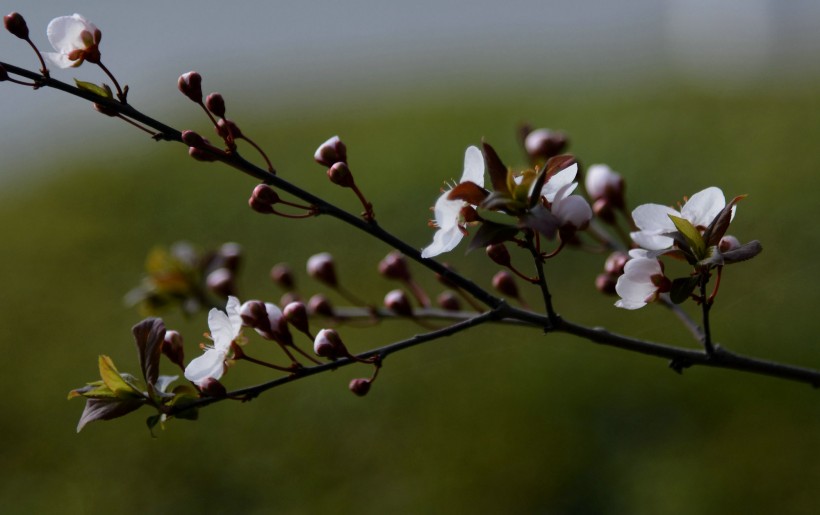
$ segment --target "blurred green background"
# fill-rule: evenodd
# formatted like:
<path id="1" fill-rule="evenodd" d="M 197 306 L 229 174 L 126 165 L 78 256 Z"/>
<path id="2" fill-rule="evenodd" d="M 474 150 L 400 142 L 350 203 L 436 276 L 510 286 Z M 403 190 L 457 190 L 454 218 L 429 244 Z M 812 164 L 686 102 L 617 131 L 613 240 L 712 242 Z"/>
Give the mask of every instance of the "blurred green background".
<path id="1" fill-rule="evenodd" d="M 318 251 L 333 251 L 342 281 L 375 303 L 394 285 L 376 274 L 376 263 L 390 250 L 330 219 L 295 221 L 258 215 L 246 207 L 254 182 L 225 166 L 193 162 L 181 146 L 155 143 L 116 121 L 91 114 L 89 107 L 57 96 L 15 90 L 15 109 L 61 107 L 82 132 L 42 128 L 49 138 L 28 137 L 26 146 L 4 147 L 6 176 L 0 191 L 1 254 L 0 341 L 3 345 L 0 496 L 2 513 L 617 513 L 632 514 L 817 513 L 820 478 L 820 396 L 810 387 L 742 373 L 695 368 L 676 376 L 663 361 L 564 337 L 511 328 L 480 329 L 391 356 L 369 396 L 359 399 L 346 390 L 349 379 L 370 373 L 356 366 L 275 389 L 249 404 L 221 403 L 202 411 L 199 422 L 173 421 L 152 440 L 144 424 L 147 410 L 74 432 L 83 401 L 65 401 L 67 392 L 97 377 L 96 356 L 108 353 L 122 371 L 138 372 L 130 329 L 141 317 L 121 300 L 139 282 L 148 249 L 184 239 L 206 248 L 235 240 L 246 250 L 240 297 L 276 300 L 282 293 L 267 278 L 271 265 L 285 260 L 295 267 L 304 296 L 322 290 L 303 273 L 305 259 Z M 226 96 L 230 116 L 268 152 L 282 176 L 357 211 L 355 196 L 330 184 L 312 158 L 316 146 L 335 133 L 343 137 L 358 184 L 373 202 L 381 224 L 420 248 L 433 237 L 425 224 L 443 181 L 460 177 L 464 148 L 487 138 L 510 166 L 525 164 L 514 133 L 522 120 L 568 132 L 572 150 L 586 164 L 607 163 L 626 177 L 629 204 L 673 202 L 713 184 L 730 196 L 746 193 L 731 229 L 741 240 L 760 239 L 765 250 L 756 260 L 728 268 L 713 313 L 714 338 L 732 350 L 811 367 L 820 366 L 814 319 L 820 299 L 817 231 L 820 148 L 820 82 L 810 77 L 784 84 L 773 80 L 710 88 L 673 77 L 617 84 L 598 76 L 580 86 L 530 80 L 523 74 L 472 90 L 457 80 L 449 87 L 346 91 L 341 102 L 271 101 L 265 85 L 205 77 Z M 568 251 L 548 264 L 548 275 L 559 313 L 572 320 L 643 338 L 695 346 L 674 317 L 656 305 L 634 312 L 618 310 L 592 286 L 605 256 Z M 135 104 L 178 128 L 208 129 L 166 78 L 161 99 L 141 93 L 139 75 L 127 74 Z M 350 348 L 361 351 L 424 330 L 410 323 L 390 322 L 376 328 L 341 328 Z M 455 250 L 446 259 L 486 287 L 496 269 L 482 254 Z M 207 328 L 204 315 L 189 320 L 174 312 L 163 319 L 184 334 L 189 360 Z M 271 375 L 242 364 L 224 378 L 229 388 L 256 383 Z M 413 267 L 430 294 L 440 285 Z M 248 350 L 267 345 L 254 337 Z M 38 132 L 30 120 L 19 130 Z"/>

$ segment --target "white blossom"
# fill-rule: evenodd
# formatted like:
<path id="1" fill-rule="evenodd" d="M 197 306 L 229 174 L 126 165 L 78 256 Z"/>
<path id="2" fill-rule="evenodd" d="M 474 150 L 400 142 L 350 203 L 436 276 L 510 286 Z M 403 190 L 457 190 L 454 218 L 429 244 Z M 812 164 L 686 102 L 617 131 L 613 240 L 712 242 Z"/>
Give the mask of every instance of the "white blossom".
<path id="1" fill-rule="evenodd" d="M 225 313 L 213 307 L 209 313 L 208 320 L 210 335 L 213 345 L 205 347 L 203 354 L 190 362 L 186 368 L 184 374 L 187 379 L 195 384 L 200 385 L 209 378 L 219 380 L 224 373 L 226 361 L 230 352 L 232 343 L 239 337 L 242 327 L 242 319 L 240 315 L 240 302 L 236 297 L 230 296 L 228 300 Z"/>
<path id="2" fill-rule="evenodd" d="M 95 63 L 99 62 L 100 55 L 98 47 L 101 37 L 101 31 L 92 23 L 79 14 L 74 14 L 70 16 L 63 16 L 53 19 L 47 27 L 47 36 L 52 46 L 57 52 L 44 52 L 43 56 L 55 65 L 61 68 L 77 67 L 85 60 Z"/>
<path id="3" fill-rule="evenodd" d="M 646 252 L 639 249 L 637 253 L 630 251 L 631 258 L 624 267 L 624 273 L 619 277 L 615 288 L 617 294 L 622 298 L 614 304 L 618 307 L 631 310 L 638 309 L 657 298 L 661 285 L 665 282 L 662 268 L 658 259 L 646 257 Z"/>

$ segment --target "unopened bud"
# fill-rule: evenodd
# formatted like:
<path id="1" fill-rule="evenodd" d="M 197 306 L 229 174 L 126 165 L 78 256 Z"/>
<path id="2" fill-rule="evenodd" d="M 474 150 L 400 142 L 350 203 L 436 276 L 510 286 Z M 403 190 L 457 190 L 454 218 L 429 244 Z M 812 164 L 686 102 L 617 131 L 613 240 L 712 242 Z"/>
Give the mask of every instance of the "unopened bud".
<path id="1" fill-rule="evenodd" d="M 5 27 L 10 33 L 19 38 L 27 41 L 29 37 L 29 31 L 25 19 L 18 12 L 13 12 L 4 16 L 4 23 Z"/>
<path id="2" fill-rule="evenodd" d="M 439 294 L 436 300 L 438 305 L 443 309 L 449 311 L 459 311 L 461 308 L 461 304 L 458 298 L 454 292 L 450 291 L 446 291 Z"/>
<path id="3" fill-rule="evenodd" d="M 161 348 L 164 355 L 173 363 L 177 365 L 184 370 L 184 358 L 183 339 L 179 332 L 174 330 L 167 330 Z"/>
<path id="4" fill-rule="evenodd" d="M 248 201 L 249 206 L 255 211 L 264 214 L 271 214 L 275 212 L 272 206 L 280 201 L 279 195 L 267 184 L 259 184 L 254 189 Z"/>
<path id="5" fill-rule="evenodd" d="M 729 235 L 724 235 L 721 239 L 718 245 L 719 252 L 728 252 L 736 249 L 741 246 L 740 241 L 736 237 Z"/>
<path id="6" fill-rule="evenodd" d="M 346 147 L 338 136 L 333 136 L 321 145 L 319 146 L 314 155 L 314 160 L 318 163 L 329 168 L 338 162 L 347 163 L 347 158 Z"/>
<path id="7" fill-rule="evenodd" d="M 286 306 L 292 302 L 302 302 L 299 296 L 296 292 L 290 291 L 285 293 L 280 297 L 279 306 Z"/>
<path id="8" fill-rule="evenodd" d="M 625 204 L 624 191 L 624 181 L 622 176 L 612 170 L 609 166 L 600 164 L 590 166 L 586 174 L 585 181 L 585 187 L 590 198 L 596 201 L 600 199 L 606 199 L 608 205 L 612 208 L 623 208 Z"/>
<path id="9" fill-rule="evenodd" d="M 489 258 L 497 264 L 507 267 L 511 266 L 511 259 L 509 251 L 503 243 L 491 244 L 486 247 L 486 252 Z"/>
<path id="10" fill-rule="evenodd" d="M 222 260 L 223 266 L 233 272 L 237 271 L 240 265 L 242 257 L 242 247 L 238 243 L 228 242 L 222 245 L 219 250 L 218 253 Z"/>
<path id="11" fill-rule="evenodd" d="M 560 154 L 566 147 L 568 143 L 568 138 L 563 132 L 544 129 L 538 129 L 529 133 L 526 137 L 524 143 L 526 152 L 533 158 L 547 159 Z"/>
<path id="12" fill-rule="evenodd" d="M 612 295 L 616 294 L 617 277 L 609 273 L 601 273 L 596 276 L 595 285 L 596 289 L 600 292 L 608 295 Z"/>
<path id="13" fill-rule="evenodd" d="M 98 112 L 107 116 L 113 117 L 118 115 L 116 110 L 112 108 L 102 105 L 98 103 L 94 103 L 93 108 Z M 5 80 L 1 76 L 0 80 Z M 4 68 L 1 74 L 5 72 Z"/>
<path id="14" fill-rule="evenodd" d="M 270 275 L 272 281 L 285 290 L 292 290 L 295 286 L 295 280 L 292 269 L 290 267 L 287 263 L 278 263 L 271 268 Z"/>
<path id="15" fill-rule="evenodd" d="M 221 138 L 225 139 L 230 138 L 234 139 L 238 139 L 243 137 L 242 133 L 238 126 L 232 121 L 225 118 L 220 118 L 217 123 L 215 129 L 217 133 Z"/>
<path id="16" fill-rule="evenodd" d="M 240 308 L 240 316 L 244 325 L 248 327 L 254 328 L 260 325 L 267 314 L 266 311 L 264 302 L 257 300 L 250 300 L 243 303 Z"/>
<path id="17" fill-rule="evenodd" d="M 202 103 L 202 98 L 203 96 L 201 87 L 202 79 L 201 75 L 194 71 L 190 71 L 181 75 L 178 80 L 178 89 L 191 100 L 196 103 Z"/>
<path id="18" fill-rule="evenodd" d="M 613 224 L 616 221 L 615 212 L 611 203 L 607 198 L 597 198 L 592 205 L 592 210 L 595 216 L 604 222 L 609 224 Z"/>
<path id="19" fill-rule="evenodd" d="M 206 279 L 206 285 L 213 293 L 221 297 L 226 297 L 236 294 L 235 275 L 230 269 L 224 267 L 220 267 L 209 273 Z"/>
<path id="20" fill-rule="evenodd" d="M 492 285 L 497 291 L 506 296 L 513 298 L 519 298 L 519 291 L 516 283 L 511 273 L 505 270 L 502 270 L 495 274 L 492 280 Z"/>
<path id="21" fill-rule="evenodd" d="M 225 103 L 223 98 L 221 94 L 217 93 L 211 93 L 206 97 L 205 102 L 206 107 L 210 112 L 216 116 L 221 118 L 225 116 Z"/>
<path id="22" fill-rule="evenodd" d="M 351 173 L 347 164 L 343 162 L 337 162 L 330 167 L 327 172 L 327 175 L 331 182 L 342 187 L 350 188 L 354 186 L 354 179 L 352 173 Z"/>
<path id="23" fill-rule="evenodd" d="M 401 253 L 395 251 L 390 253 L 381 260 L 378 266 L 379 273 L 386 278 L 394 280 L 408 281 L 411 277 L 407 261 Z"/>
<path id="24" fill-rule="evenodd" d="M 306 267 L 308 274 L 315 279 L 331 287 L 336 287 L 338 283 L 333 256 L 327 252 L 323 252 L 312 256 L 308 259 Z"/>
<path id="25" fill-rule="evenodd" d="M 219 398 L 227 396 L 227 390 L 224 385 L 216 379 L 209 376 L 198 385 L 201 392 L 206 396 Z"/>
<path id="26" fill-rule="evenodd" d="M 306 306 L 301 302 L 295 301 L 287 304 L 283 310 L 283 314 L 286 320 L 298 330 L 303 333 L 309 334 L 309 326 L 308 315 Z"/>
<path id="27" fill-rule="evenodd" d="M 309 313 L 327 317 L 333 317 L 335 314 L 332 305 L 327 297 L 322 294 L 316 294 L 311 297 L 308 302 L 308 309 Z"/>
<path id="28" fill-rule="evenodd" d="M 348 356 L 349 354 L 340 337 L 334 329 L 321 329 L 314 339 L 314 353 L 318 356 L 327 358 L 333 360 Z"/>
<path id="29" fill-rule="evenodd" d="M 193 131 L 189 130 L 184 130 L 181 134 L 181 138 L 183 142 L 190 147 L 202 147 L 206 146 L 206 142 L 204 138 L 197 133 Z"/>
<path id="30" fill-rule="evenodd" d="M 367 395 L 370 390 L 371 386 L 371 380 L 364 378 L 355 378 L 350 381 L 349 386 L 349 390 L 356 395 L 360 397 Z"/>
<path id="31" fill-rule="evenodd" d="M 628 255 L 621 251 L 617 251 L 610 254 L 605 261 L 604 268 L 605 272 L 614 276 L 617 277 L 624 273 L 624 266 L 629 259 Z"/>
<path id="32" fill-rule="evenodd" d="M 384 299 L 384 305 L 391 311 L 401 316 L 413 316 L 413 309 L 408 297 L 403 290 L 396 289 L 387 293 Z"/>
<path id="33" fill-rule="evenodd" d="M 211 152 L 199 148 L 193 147 L 189 147 L 188 155 L 198 161 L 205 162 L 213 162 L 217 160 L 217 157 Z"/>

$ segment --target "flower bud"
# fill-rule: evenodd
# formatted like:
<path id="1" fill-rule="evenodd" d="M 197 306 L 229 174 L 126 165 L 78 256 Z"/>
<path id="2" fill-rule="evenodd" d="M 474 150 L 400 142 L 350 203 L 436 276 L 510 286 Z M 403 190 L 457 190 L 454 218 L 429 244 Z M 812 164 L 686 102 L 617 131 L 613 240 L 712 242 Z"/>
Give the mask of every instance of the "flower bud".
<path id="1" fill-rule="evenodd" d="M 605 272 L 616 277 L 622 275 L 624 272 L 624 266 L 629 259 L 628 255 L 621 251 L 617 251 L 610 254 L 605 261 L 604 268 Z"/>
<path id="2" fill-rule="evenodd" d="M 267 184 L 259 184 L 254 189 L 248 201 L 249 206 L 255 211 L 264 214 L 271 214 L 275 212 L 272 206 L 280 201 L 279 195 Z"/>
<path id="3" fill-rule="evenodd" d="M 612 274 L 604 272 L 597 275 L 595 281 L 595 285 L 596 289 L 600 292 L 608 295 L 612 295 L 616 294 L 617 277 Z"/>
<path id="4" fill-rule="evenodd" d="M 4 23 L 5 27 L 10 33 L 19 38 L 27 41 L 29 37 L 29 31 L 25 19 L 18 12 L 13 12 L 4 16 Z"/>
<path id="5" fill-rule="evenodd" d="M 718 246 L 719 251 L 724 253 L 738 248 L 741 246 L 740 242 L 736 237 L 729 235 L 725 235 L 720 239 Z"/>
<path id="6" fill-rule="evenodd" d="M 347 164 L 343 162 L 337 162 L 328 169 L 327 174 L 331 182 L 342 187 L 350 188 L 354 186 L 354 180 Z"/>
<path id="7" fill-rule="evenodd" d="M 199 148 L 193 147 L 189 147 L 188 155 L 198 161 L 205 162 L 213 162 L 217 160 L 217 157 L 211 152 Z"/>
<path id="8" fill-rule="evenodd" d="M 335 314 L 332 305 L 327 297 L 322 294 L 316 294 L 311 297 L 308 302 L 308 309 L 309 313 L 327 317 L 333 317 Z"/>
<path id="9" fill-rule="evenodd" d="M 271 268 L 270 275 L 272 281 L 286 291 L 293 290 L 295 286 L 295 280 L 292 269 L 290 267 L 287 263 L 278 263 Z"/>
<path id="10" fill-rule="evenodd" d="M 177 365 L 184 370 L 184 358 L 183 339 L 179 332 L 174 330 L 167 330 L 161 348 L 162 353 L 173 363 Z"/>
<path id="11" fill-rule="evenodd" d="M 519 291 L 516 283 L 511 273 L 505 270 L 502 270 L 495 274 L 492 280 L 492 286 L 503 295 L 517 299 L 519 296 Z"/>
<path id="12" fill-rule="evenodd" d="M 585 183 L 585 187 L 590 198 L 594 201 L 601 199 L 606 199 L 608 204 L 613 208 L 623 208 L 625 204 L 624 193 L 624 181 L 622 176 L 612 170 L 609 166 L 601 164 L 596 164 L 590 166 L 586 174 Z"/>
<path id="13" fill-rule="evenodd" d="M 370 391 L 371 383 L 371 379 L 361 378 L 355 378 L 350 381 L 349 386 L 349 390 L 357 396 L 362 397 L 366 395 Z"/>
<path id="14" fill-rule="evenodd" d="M 508 250 L 502 242 L 498 244 L 491 244 L 486 247 L 486 252 L 489 258 L 497 264 L 507 267 L 511 266 L 511 258 Z"/>
<path id="15" fill-rule="evenodd" d="M 220 118 L 217 122 L 215 129 L 217 134 L 224 139 L 230 138 L 234 139 L 238 139 L 243 137 L 242 133 L 238 126 L 232 121 L 225 118 Z"/>
<path id="16" fill-rule="evenodd" d="M 283 310 L 283 314 L 286 320 L 298 330 L 303 333 L 309 334 L 309 325 L 307 309 L 303 302 L 295 301 L 287 304 Z"/>
<path id="17" fill-rule="evenodd" d="M 317 163 L 330 168 L 337 162 L 347 163 L 346 145 L 337 136 L 333 136 L 321 145 L 319 146 L 314 155 L 314 159 Z"/>
<path id="18" fill-rule="evenodd" d="M 568 138 L 563 132 L 557 131 L 551 131 L 548 129 L 538 129 L 529 133 L 524 140 L 525 151 L 533 158 L 547 159 L 560 154 L 566 147 L 568 143 Z"/>
<path id="19" fill-rule="evenodd" d="M 448 290 L 443 292 L 438 295 L 436 300 L 438 305 L 443 309 L 449 311 L 459 311 L 461 307 L 460 301 L 454 292 Z"/>
<path id="20" fill-rule="evenodd" d="M 327 358 L 333 360 L 348 356 L 349 354 L 340 337 L 334 329 L 321 329 L 314 339 L 314 353 L 318 356 Z"/>
<path id="21" fill-rule="evenodd" d="M 280 297 L 279 306 L 286 306 L 293 302 L 302 302 L 299 296 L 296 292 L 290 291 L 285 293 Z"/>
<path id="22" fill-rule="evenodd" d="M 240 308 L 240 316 L 244 325 L 248 327 L 254 328 L 260 325 L 266 317 L 267 314 L 264 302 L 257 300 L 250 300 L 243 303 Z"/>
<path id="23" fill-rule="evenodd" d="M 98 103 L 94 103 L 93 108 L 98 112 L 107 116 L 112 117 L 117 116 L 118 112 L 114 109 L 103 105 Z M 0 76 L 0 81 L 6 80 Z M 5 70 L 2 71 L 5 73 Z"/>
<path id="24" fill-rule="evenodd" d="M 223 266 L 233 272 L 237 271 L 241 262 L 242 254 L 242 247 L 238 243 L 230 242 L 225 243 L 219 248 L 218 253 L 222 260 Z"/>
<path id="25" fill-rule="evenodd" d="M 221 94 L 217 93 L 211 93 L 206 97 L 205 102 L 206 108 L 213 114 L 218 117 L 223 118 L 225 115 L 225 103 L 223 98 Z"/>
<path id="26" fill-rule="evenodd" d="M 411 277 L 407 261 L 403 255 L 400 252 L 394 251 L 388 254 L 380 262 L 378 266 L 379 273 L 383 276 L 388 279 L 406 281 L 410 280 Z"/>
<path id="27" fill-rule="evenodd" d="M 236 294 L 235 275 L 230 269 L 224 267 L 220 267 L 209 273 L 206 279 L 206 285 L 210 291 L 221 297 L 227 297 Z"/>
<path id="28" fill-rule="evenodd" d="M 308 259 L 306 267 L 308 274 L 315 279 L 331 287 L 336 287 L 338 283 L 333 256 L 327 252 L 323 252 L 312 256 Z"/>
<path id="29" fill-rule="evenodd" d="M 202 79 L 201 75 L 194 71 L 190 71 L 181 75 L 178 80 L 178 89 L 191 100 L 196 103 L 202 103 L 203 96 L 201 87 Z"/>
<path id="30" fill-rule="evenodd" d="M 189 130 L 184 130 L 181 134 L 181 138 L 183 142 L 190 147 L 203 147 L 207 145 L 205 139 L 197 133 L 193 131 Z"/>
<path id="31" fill-rule="evenodd" d="M 384 298 L 384 305 L 391 311 L 401 316 L 413 316 L 413 308 L 407 296 L 403 290 L 396 289 L 388 292 Z"/>
<path id="32" fill-rule="evenodd" d="M 227 394 L 227 390 L 224 385 L 216 379 L 208 377 L 198 385 L 200 390 L 205 396 L 210 397 L 217 397 L 215 398 L 225 397 Z"/>

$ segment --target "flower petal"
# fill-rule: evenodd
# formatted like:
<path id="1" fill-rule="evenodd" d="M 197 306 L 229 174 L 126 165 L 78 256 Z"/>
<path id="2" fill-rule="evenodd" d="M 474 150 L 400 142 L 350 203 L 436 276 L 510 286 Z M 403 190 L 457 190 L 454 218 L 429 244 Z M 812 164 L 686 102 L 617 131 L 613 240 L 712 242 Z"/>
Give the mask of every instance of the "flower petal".
<path id="1" fill-rule="evenodd" d="M 97 28 L 90 24 L 79 13 L 72 16 L 63 16 L 53 19 L 49 24 L 47 28 L 47 37 L 53 48 L 60 53 L 67 54 L 73 50 L 85 48 L 81 38 L 81 34 L 84 30 L 93 33 Z"/>
<path id="2" fill-rule="evenodd" d="M 449 230 L 457 225 L 461 209 L 464 205 L 464 202 L 460 200 L 451 200 L 447 198 L 451 190 L 448 190 L 441 195 L 434 206 L 434 217 L 436 226 L 445 230 Z"/>
<path id="3" fill-rule="evenodd" d="M 230 319 L 226 314 L 218 309 L 214 308 L 210 310 L 208 317 L 208 323 L 210 330 L 210 334 L 216 349 L 226 352 L 235 337 Z"/>
<path id="4" fill-rule="evenodd" d="M 232 340 L 238 336 L 242 328 L 242 319 L 240 314 L 241 304 L 238 298 L 233 296 L 229 296 L 226 306 L 226 313 L 231 327 L 232 335 Z"/>
<path id="5" fill-rule="evenodd" d="M 200 384 L 208 378 L 220 379 L 224 372 L 225 367 L 224 362 L 227 355 L 226 352 L 213 348 L 209 348 L 200 356 L 192 360 L 186 368 L 184 374 L 185 378 L 196 384 Z"/>
<path id="6" fill-rule="evenodd" d="M 555 200 L 557 193 L 566 186 L 572 184 L 577 174 L 578 166 L 576 162 L 570 166 L 556 173 L 548 179 L 542 190 L 542 196 L 546 197 L 547 201 L 551 203 Z M 570 195 L 577 185 L 575 182 L 575 186 L 572 186 L 565 195 Z"/>
<path id="7" fill-rule="evenodd" d="M 66 54 L 51 52 L 42 52 L 42 56 L 43 56 L 45 60 L 58 67 L 64 69 L 78 66 L 82 62 L 78 60 L 76 61 L 71 61 Z"/>
<path id="8" fill-rule="evenodd" d="M 433 241 L 428 247 L 424 248 L 421 254 L 422 258 L 430 258 L 451 250 L 456 247 L 463 237 L 463 234 L 457 225 L 453 225 L 450 229 L 439 229 L 434 235 Z"/>
<path id="9" fill-rule="evenodd" d="M 689 221 L 696 227 L 707 227 L 725 206 L 726 202 L 722 190 L 716 187 L 709 187 L 691 196 L 681 210 L 681 216 Z"/>
<path id="10" fill-rule="evenodd" d="M 469 146 L 465 153 L 464 168 L 460 182 L 464 182 L 469 181 L 483 187 L 484 183 L 485 168 L 484 167 L 484 158 L 482 153 L 476 146 Z"/>

